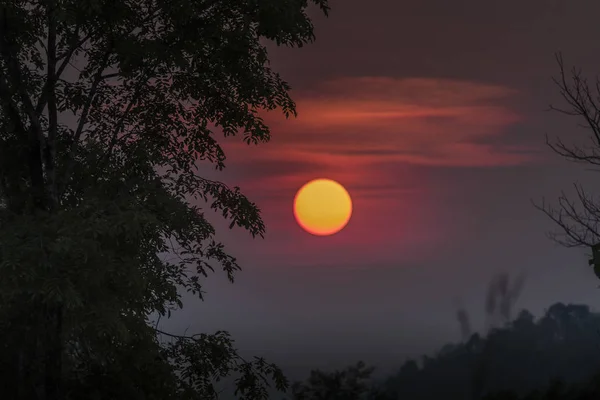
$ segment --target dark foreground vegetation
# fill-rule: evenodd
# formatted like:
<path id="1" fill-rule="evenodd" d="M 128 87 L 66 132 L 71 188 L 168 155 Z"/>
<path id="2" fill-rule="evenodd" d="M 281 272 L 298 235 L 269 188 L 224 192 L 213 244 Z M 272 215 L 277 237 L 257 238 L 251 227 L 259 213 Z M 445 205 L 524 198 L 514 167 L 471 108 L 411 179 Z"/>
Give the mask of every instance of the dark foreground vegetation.
<path id="1" fill-rule="evenodd" d="M 259 112 L 278 109 L 288 117 L 297 115 L 288 84 L 268 64 L 267 40 L 280 46 L 301 47 L 316 39 L 307 8 L 328 15 L 328 0 L 0 0 L 0 400 L 211 400 L 219 398 L 223 379 L 232 379 L 236 398 L 248 400 L 267 400 L 269 387 L 285 392 L 289 385 L 280 368 L 259 357 L 242 359 L 227 332 L 176 335 L 162 330 L 149 316 L 169 317 L 172 310 L 183 308 L 181 293 L 188 291 L 203 300 L 202 280 L 218 268 L 233 282 L 240 265 L 218 240 L 214 229 L 204 214 L 217 211 L 229 224 L 261 238 L 265 231 L 259 208 L 237 189 L 201 176 L 199 166 L 224 169 L 226 157 L 216 135 L 239 136 L 248 144 L 267 143 L 271 135 Z M 493 330 L 484 338 L 465 331 L 464 343 L 445 347 L 435 356 L 405 363 L 396 375 L 376 384 L 369 381 L 371 371 L 361 364 L 336 374 L 314 372 L 307 383 L 293 386 L 292 396 L 298 399 L 480 399 L 511 399 L 527 393 L 556 376 L 568 383 L 588 379 L 598 367 L 597 315 L 582 306 L 556 304 L 537 322 L 525 311 L 513 319 L 509 313 L 514 297 L 504 278 L 497 285 L 503 296 L 499 309 L 508 326 Z M 567 245 L 593 248 L 592 266 L 600 277 L 599 235 L 600 207 L 579 187 L 575 203 L 561 196 L 558 210 L 540 206 L 563 231 L 556 239 Z M 576 73 L 570 86 L 561 65 L 561 78 L 556 81 L 569 107 L 566 113 L 588 123 L 591 145 L 571 149 L 560 141 L 551 148 L 568 159 L 600 166 L 600 107 L 594 102 L 598 97 Z M 555 385 L 537 399 L 566 398 L 565 389 Z M 591 396 L 579 387 L 580 396 Z M 516 394 L 497 394 L 509 390 Z"/>
<path id="2" fill-rule="evenodd" d="M 431 399 L 459 400 L 472 399 L 501 400 L 518 399 L 522 400 L 585 399 L 600 398 L 600 377 L 596 375 L 600 369 L 600 314 L 591 312 L 588 306 L 557 303 L 550 307 L 542 317 L 535 320 L 532 314 L 525 310 L 521 311 L 517 318 L 502 328 L 493 328 L 485 338 L 475 333 L 463 343 L 446 345 L 437 354 L 417 360 L 406 361 L 396 373 L 383 380 L 372 380 L 373 369 L 361 362 L 344 370 L 331 373 L 313 371 L 307 381 L 292 385 L 293 400 L 328 399 L 334 400 L 353 399 L 387 400 L 396 399 L 426 400 Z"/>

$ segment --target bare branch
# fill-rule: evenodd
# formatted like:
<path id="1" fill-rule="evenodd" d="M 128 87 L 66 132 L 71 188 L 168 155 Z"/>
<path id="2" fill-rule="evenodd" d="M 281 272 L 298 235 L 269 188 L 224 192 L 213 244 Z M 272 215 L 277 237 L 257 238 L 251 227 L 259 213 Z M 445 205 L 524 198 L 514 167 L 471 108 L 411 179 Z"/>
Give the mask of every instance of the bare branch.
<path id="1" fill-rule="evenodd" d="M 560 73 L 559 77 L 552 80 L 558 86 L 561 95 L 569 107 L 565 109 L 551 106 L 550 109 L 568 116 L 581 117 L 585 123 L 578 125 L 592 131 L 588 138 L 590 145 L 566 145 L 559 137 L 551 144 L 546 136 L 546 143 L 553 152 L 572 162 L 589 164 L 595 166 L 600 166 L 600 82 L 597 77 L 594 85 L 590 85 L 586 78 L 582 76 L 581 69 L 572 68 L 569 83 L 566 74 L 562 57 L 559 53 L 556 58 Z M 580 184 L 574 184 L 576 200 L 572 200 L 563 192 L 559 195 L 557 208 L 546 205 L 544 201 L 539 205 L 534 203 L 534 206 L 545 214 L 560 228 L 559 232 L 549 234 L 550 238 L 560 244 L 567 247 L 591 246 L 600 241 L 600 204 L 597 198 L 584 190 Z"/>
<path id="2" fill-rule="evenodd" d="M 588 149 L 589 153 L 577 146 L 569 147 L 562 142 L 560 138 L 556 139 L 555 143 L 551 143 L 546 134 L 546 142 L 547 146 L 551 148 L 554 152 L 570 161 L 578 163 L 587 163 L 595 165 L 600 165 L 600 153 L 594 148 Z"/>
<path id="3" fill-rule="evenodd" d="M 158 333 L 172 338 L 187 340 L 195 340 L 202 334 L 195 334 L 190 336 L 184 335 L 179 335 L 168 333 L 156 328 L 152 328 Z"/>

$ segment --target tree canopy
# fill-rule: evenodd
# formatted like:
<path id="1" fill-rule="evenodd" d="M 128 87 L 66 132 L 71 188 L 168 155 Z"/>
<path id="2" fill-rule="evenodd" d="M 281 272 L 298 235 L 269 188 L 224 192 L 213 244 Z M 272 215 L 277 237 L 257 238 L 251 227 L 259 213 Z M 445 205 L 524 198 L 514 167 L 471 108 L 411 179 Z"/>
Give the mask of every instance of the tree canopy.
<path id="1" fill-rule="evenodd" d="M 387 382 L 386 387 L 399 398 L 424 399 L 436 398 L 443 394 L 448 399 L 458 399 L 479 398 L 483 395 L 505 391 L 513 391 L 522 395 L 539 388 L 544 388 L 552 379 L 559 378 L 569 383 L 585 381 L 598 371 L 598 353 L 590 350 L 597 348 L 598 335 L 597 330 L 600 323 L 600 314 L 591 312 L 588 306 L 557 303 L 548 308 L 543 316 L 536 321 L 530 312 L 522 310 L 517 317 L 505 326 L 493 328 L 487 335 L 474 334 L 465 342 L 446 345 L 434 356 L 425 356 L 420 360 L 408 360 Z"/>
<path id="2" fill-rule="evenodd" d="M 372 377 L 373 368 L 368 368 L 362 362 L 343 370 L 330 372 L 312 371 L 306 381 L 292 384 L 291 399 L 296 400 L 319 400 L 323 399 L 358 400 L 388 400 L 397 399 L 426 400 L 443 398 L 449 400 L 481 399 L 490 400 L 540 400 L 563 399 L 580 400 L 597 398 L 600 393 L 600 380 L 596 376 L 599 367 L 598 356 L 598 327 L 600 323 L 600 314 L 593 312 L 586 305 L 555 303 L 548 308 L 544 315 L 537 319 L 527 310 L 522 310 L 517 317 L 503 326 L 492 328 L 487 335 L 472 334 L 468 340 L 460 343 L 448 343 L 434 354 L 424 356 L 420 359 L 410 359 L 405 361 L 396 372 L 385 378 L 376 379 Z"/>
<path id="3" fill-rule="evenodd" d="M 241 227 L 254 236 L 262 236 L 265 229 L 258 207 L 235 188 L 201 177 L 197 166 L 206 163 L 222 170 L 227 158 L 215 135 L 241 135 L 248 145 L 269 141 L 270 133 L 259 112 L 280 109 L 287 117 L 296 115 L 288 84 L 269 66 L 265 40 L 297 48 L 314 40 L 313 26 L 306 12 L 311 4 L 328 14 L 328 0 L 0 0 L 0 333 L 1 337 L 0 366 L 6 389 L 2 398 L 81 399 L 196 399 L 217 397 L 214 381 L 236 372 L 239 397 L 251 399 L 266 398 L 267 377 L 274 379 L 279 390 L 288 385 L 280 369 L 260 358 L 247 362 L 238 355 L 227 332 L 190 336 L 162 335 L 162 341 L 147 317 L 153 313 L 169 316 L 171 309 L 181 307 L 182 289 L 202 297 L 202 278 L 219 266 L 232 283 L 240 265 L 218 240 L 204 213 L 214 210 L 230 221 L 230 227 Z"/>

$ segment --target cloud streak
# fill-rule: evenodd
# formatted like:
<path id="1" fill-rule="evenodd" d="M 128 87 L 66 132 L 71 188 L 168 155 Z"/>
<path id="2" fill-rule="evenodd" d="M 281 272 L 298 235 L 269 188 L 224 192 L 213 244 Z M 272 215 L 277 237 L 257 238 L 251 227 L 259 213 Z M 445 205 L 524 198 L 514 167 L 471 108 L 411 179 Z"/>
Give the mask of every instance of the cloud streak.
<path id="1" fill-rule="evenodd" d="M 256 166 L 256 179 L 272 175 L 281 176 L 284 170 L 288 176 L 302 175 L 316 169 L 323 172 L 343 166 L 347 169 L 355 168 L 376 170 L 380 163 L 402 163 L 432 166 L 477 167 L 515 165 L 530 162 L 534 158 L 528 147 L 498 144 L 506 128 L 520 121 L 522 117 L 509 107 L 510 101 L 519 92 L 502 86 L 442 79 L 397 79 L 385 77 L 358 77 L 332 80 L 312 89 L 293 93 L 297 102 L 298 118 L 287 120 L 276 112 L 267 113 L 264 118 L 273 130 L 272 142 L 250 153 L 243 144 L 234 143 L 227 147 L 229 158 L 247 164 L 246 175 Z M 282 163 L 278 171 L 265 171 L 257 166 L 269 161 Z M 490 138 L 498 139 L 495 144 L 486 143 Z"/>
<path id="2" fill-rule="evenodd" d="M 348 245 L 366 245 L 376 251 L 392 246 L 405 248 L 407 252 L 418 251 L 443 238 L 450 226 L 445 226 L 441 216 L 445 211 L 435 204 L 440 190 L 430 185 L 422 167 L 490 167 L 519 165 L 534 160 L 526 146 L 502 144 L 502 137 L 510 126 L 520 122 L 522 117 L 509 106 L 517 91 L 500 86 L 442 79 L 398 79 L 383 77 L 338 78 L 311 89 L 291 93 L 297 102 L 298 118 L 287 120 L 276 111 L 263 115 L 273 134 L 272 142 L 252 149 L 237 140 L 227 140 L 225 148 L 231 170 L 236 172 L 233 181 L 265 210 L 263 214 L 271 235 L 277 238 L 279 251 L 304 257 L 307 249 L 319 249 L 313 237 L 301 234 L 293 219 L 291 208 L 294 193 L 308 180 L 324 177 L 339 181 L 349 190 L 355 204 L 355 213 L 348 227 L 331 239 L 323 251 L 330 252 L 332 248 L 349 249 Z M 272 254 L 270 247 L 266 252 Z"/>
<path id="3" fill-rule="evenodd" d="M 517 95 L 517 91 L 499 86 L 439 79 L 403 79 L 364 77 L 360 78 L 344 78 L 325 83 L 317 89 L 296 94 L 299 115 L 297 119 L 286 121 L 271 114 L 266 118 L 273 128 L 275 135 L 274 143 L 287 155 L 299 158 L 305 157 L 307 153 L 350 157 L 362 163 L 385 161 L 407 162 L 412 164 L 466 166 L 513 165 L 527 161 L 527 155 L 520 149 L 487 146 L 477 142 L 488 137 L 501 135 L 503 129 L 519 121 L 521 117 L 507 106 L 511 97 Z"/>

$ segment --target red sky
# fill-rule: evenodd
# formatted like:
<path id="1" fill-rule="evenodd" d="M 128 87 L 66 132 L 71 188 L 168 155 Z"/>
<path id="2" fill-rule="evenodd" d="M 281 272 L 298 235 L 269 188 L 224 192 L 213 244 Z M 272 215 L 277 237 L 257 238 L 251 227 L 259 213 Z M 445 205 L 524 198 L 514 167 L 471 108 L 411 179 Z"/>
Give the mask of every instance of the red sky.
<path id="1" fill-rule="evenodd" d="M 289 121 L 274 111 L 265 118 L 273 131 L 273 140 L 267 145 L 252 149 L 236 140 L 228 145 L 226 151 L 231 161 L 228 167 L 236 176 L 234 180 L 252 196 L 259 196 L 268 228 L 267 253 L 274 254 L 271 244 L 275 237 L 279 243 L 289 236 L 288 241 L 276 247 L 277 254 L 293 256 L 307 255 L 307 264 L 315 263 L 310 254 L 322 247 L 326 253 L 334 246 L 354 247 L 359 244 L 371 246 L 387 246 L 389 239 L 400 240 L 404 246 L 430 246 L 447 234 L 443 225 L 434 230 L 424 228 L 436 222 L 431 219 L 438 210 L 432 198 L 436 196 L 436 188 L 429 188 L 422 175 L 403 166 L 466 167 L 510 166 L 534 162 L 537 149 L 523 145 L 502 145 L 486 143 L 487 139 L 502 137 L 506 128 L 520 121 L 522 117 L 510 107 L 511 99 L 518 95 L 517 91 L 506 87 L 476 83 L 462 80 L 419 78 L 400 79 L 387 77 L 343 77 L 320 83 L 310 90 L 294 91 L 299 116 Z M 354 213 L 351 224 L 340 234 L 329 238 L 314 238 L 297 229 L 291 215 L 291 201 L 296 191 L 306 182 L 319 177 L 334 178 L 349 190 L 354 202 Z"/>
<path id="2" fill-rule="evenodd" d="M 553 53 L 563 51 L 566 63 L 581 66 L 593 76 L 600 71 L 600 57 L 596 51 L 600 28 L 595 20 L 600 11 L 600 3 L 580 0 L 541 0 L 492 2 L 471 0 L 371 1 L 333 0 L 331 18 L 316 17 L 317 42 L 302 49 L 272 49 L 272 67 L 291 83 L 299 115 L 292 121 L 272 112 L 265 117 L 272 129 L 272 142 L 257 147 L 244 145 L 240 140 L 226 140 L 227 170 L 208 175 L 240 188 L 261 207 L 268 232 L 265 240 L 253 240 L 244 232 L 230 231 L 215 218 L 221 237 L 246 268 L 232 287 L 219 276 L 207 281 L 207 302 L 183 310 L 173 324 L 200 330 L 230 329 L 246 351 L 262 353 L 292 368 L 341 364 L 359 359 L 390 366 L 408 356 L 433 351 L 438 345 L 458 339 L 458 325 L 453 318 L 458 300 L 470 310 L 476 326 L 482 321 L 483 297 L 487 283 L 497 271 L 527 272 L 527 284 L 519 305 L 538 313 L 556 300 L 593 303 L 598 295 L 581 252 L 558 249 L 544 235 L 553 226 L 531 206 L 530 199 L 552 198 L 576 180 L 584 181 L 591 177 L 554 157 L 544 145 L 544 135 L 570 137 L 577 122 L 544 110 L 560 100 L 550 78 L 558 72 Z M 354 214 L 346 229 L 331 237 L 313 237 L 296 226 L 291 210 L 294 193 L 308 180 L 321 177 L 335 179 L 346 187 L 354 200 Z"/>

